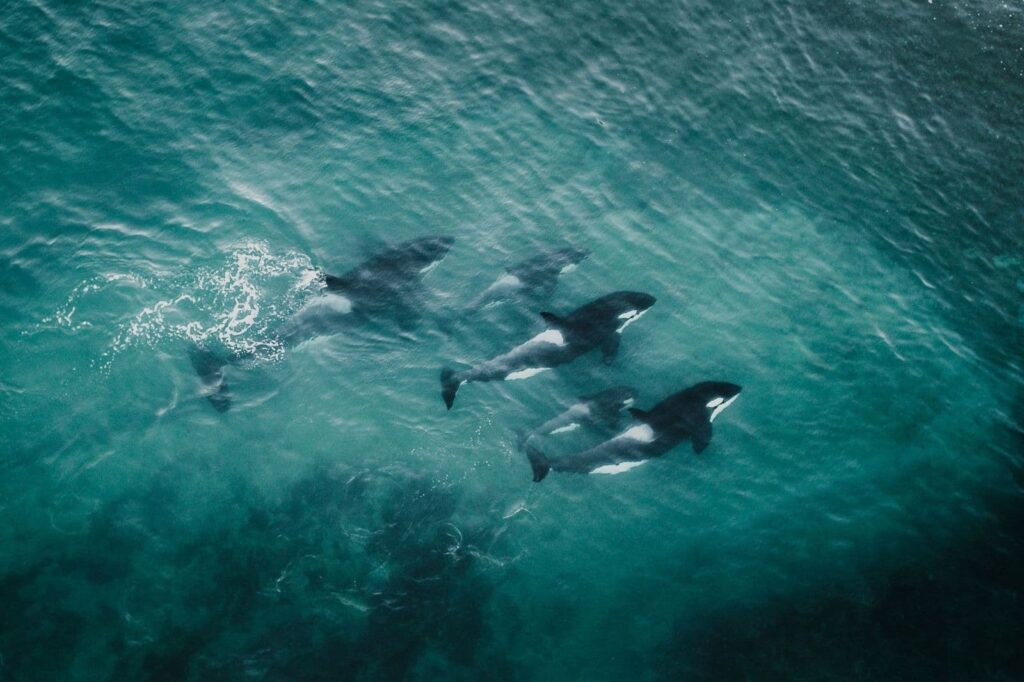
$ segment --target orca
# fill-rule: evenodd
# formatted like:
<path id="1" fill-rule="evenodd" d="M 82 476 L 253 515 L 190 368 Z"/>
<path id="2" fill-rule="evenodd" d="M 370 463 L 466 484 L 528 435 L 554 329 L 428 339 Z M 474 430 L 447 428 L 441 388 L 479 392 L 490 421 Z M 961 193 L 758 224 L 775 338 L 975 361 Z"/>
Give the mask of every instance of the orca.
<path id="1" fill-rule="evenodd" d="M 422 277 L 442 260 L 454 243 L 454 238 L 445 236 L 433 236 L 411 240 L 384 251 L 340 276 L 325 275 L 325 289 L 327 293 L 342 295 L 351 300 L 355 308 L 379 309 L 390 305 L 397 299 L 403 299 L 410 291 L 410 287 L 418 285 Z"/>
<path id="2" fill-rule="evenodd" d="M 632 469 L 666 453 L 688 437 L 691 441 L 694 452 L 699 454 L 707 448 L 712 436 L 712 423 L 719 414 L 733 403 L 741 392 L 741 387 L 733 383 L 713 381 L 699 383 L 666 398 L 648 411 L 632 408 L 628 409 L 636 422 L 623 432 L 593 448 L 554 459 L 550 459 L 538 449 L 527 443 L 527 454 L 535 482 L 542 481 L 551 469 L 562 472 L 588 474 L 616 474 Z"/>
<path id="3" fill-rule="evenodd" d="M 287 322 L 279 337 L 286 347 L 294 347 L 311 338 L 338 333 L 355 320 L 388 319 L 407 329 L 419 319 L 421 278 L 443 259 L 454 243 L 453 237 L 435 236 L 410 240 L 380 253 L 340 276 L 325 274 L 324 288 L 319 295 L 312 298 Z"/>
<path id="4" fill-rule="evenodd" d="M 597 348 L 601 349 L 605 363 L 610 363 L 618 351 L 621 333 L 628 325 L 641 317 L 657 300 L 647 293 L 618 291 L 594 300 L 564 317 L 548 312 L 540 313 L 548 328 L 506 353 L 465 371 L 459 371 L 446 367 L 441 370 L 442 397 L 446 406 L 450 410 L 460 386 L 468 382 L 479 382 L 524 379 L 571 362 L 580 356 Z"/>
<path id="5" fill-rule="evenodd" d="M 631 406 L 635 401 L 637 393 L 633 388 L 626 386 L 615 386 L 594 394 L 580 397 L 566 410 L 532 430 L 521 434 L 518 443 L 520 450 L 532 438 L 543 435 L 552 435 L 574 431 L 582 426 L 607 426 L 614 429 L 619 424 L 622 410 Z"/>
<path id="6" fill-rule="evenodd" d="M 572 247 L 566 247 L 540 254 L 508 267 L 501 276 L 470 304 L 470 308 L 486 307 L 500 302 L 514 296 L 540 299 L 549 298 L 556 288 L 559 277 L 575 269 L 579 263 L 589 256 L 589 250 Z"/>
<path id="7" fill-rule="evenodd" d="M 292 348 L 315 337 L 339 333 L 355 322 L 371 319 L 390 319 L 405 327 L 414 324 L 419 315 L 419 290 L 423 276 L 445 257 L 455 241 L 451 236 L 430 236 L 407 241 L 385 250 L 339 276 L 324 273 L 324 288 L 286 322 L 277 335 L 284 348 Z M 248 355 L 219 355 L 206 347 L 196 344 L 189 351 L 191 363 L 203 385 L 203 392 L 218 412 L 230 410 L 232 399 L 225 376 L 228 364 L 246 359 Z"/>

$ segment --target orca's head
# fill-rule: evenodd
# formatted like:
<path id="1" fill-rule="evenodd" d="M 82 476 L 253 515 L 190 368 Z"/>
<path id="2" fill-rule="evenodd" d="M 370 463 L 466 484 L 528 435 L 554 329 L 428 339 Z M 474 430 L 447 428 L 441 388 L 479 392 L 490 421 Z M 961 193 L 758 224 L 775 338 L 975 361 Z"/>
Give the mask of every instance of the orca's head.
<path id="1" fill-rule="evenodd" d="M 648 294 L 640 292 L 619 291 L 602 298 L 609 312 L 616 318 L 617 331 L 621 333 L 627 326 L 638 319 L 656 302 L 656 298 Z"/>
<path id="2" fill-rule="evenodd" d="M 703 382 L 694 386 L 691 390 L 696 400 L 704 406 L 708 413 L 709 421 L 713 422 L 716 417 L 736 400 L 742 390 L 740 386 L 729 382 Z"/>
<path id="3" fill-rule="evenodd" d="M 560 267 L 562 273 L 570 271 L 578 264 L 589 256 L 589 250 L 570 247 L 555 250 L 551 255 L 552 261 Z"/>
<path id="4" fill-rule="evenodd" d="M 454 242 L 454 238 L 446 236 L 431 236 L 412 240 L 405 243 L 404 250 L 410 266 L 422 271 L 430 268 L 444 258 Z"/>

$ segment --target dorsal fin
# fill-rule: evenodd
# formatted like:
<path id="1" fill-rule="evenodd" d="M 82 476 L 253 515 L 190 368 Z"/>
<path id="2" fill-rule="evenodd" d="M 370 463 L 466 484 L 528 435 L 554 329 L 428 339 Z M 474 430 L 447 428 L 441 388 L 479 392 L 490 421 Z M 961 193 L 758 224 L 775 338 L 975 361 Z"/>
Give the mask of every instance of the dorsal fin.
<path id="1" fill-rule="evenodd" d="M 550 312 L 545 311 L 540 313 L 541 316 L 545 321 L 549 327 L 556 328 L 564 327 L 565 322 L 562 318 L 555 314 Z"/>
<path id="2" fill-rule="evenodd" d="M 646 421 L 650 416 L 648 412 L 639 408 L 632 407 L 627 410 L 633 418 L 639 421 Z"/>
<path id="3" fill-rule="evenodd" d="M 328 291 L 340 291 L 345 289 L 348 285 L 348 279 L 345 277 L 341 277 L 325 274 L 325 284 Z"/>

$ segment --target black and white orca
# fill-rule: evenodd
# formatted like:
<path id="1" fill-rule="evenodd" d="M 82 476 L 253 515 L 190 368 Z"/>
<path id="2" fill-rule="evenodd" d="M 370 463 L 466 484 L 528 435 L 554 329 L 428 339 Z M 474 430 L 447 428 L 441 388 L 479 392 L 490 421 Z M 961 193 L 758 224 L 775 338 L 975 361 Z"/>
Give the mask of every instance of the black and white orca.
<path id="1" fill-rule="evenodd" d="M 615 386 L 594 394 L 581 397 L 566 410 L 531 431 L 525 432 L 520 436 L 518 444 L 521 449 L 528 441 L 537 436 L 554 435 L 575 431 L 582 426 L 605 426 L 615 429 L 621 420 L 621 411 L 633 405 L 637 394 L 633 388 L 626 386 Z"/>
<path id="2" fill-rule="evenodd" d="M 694 452 L 701 453 L 707 448 L 712 436 L 712 423 L 719 414 L 733 403 L 742 391 L 740 386 L 726 382 L 702 382 L 670 396 L 648 411 L 632 408 L 628 410 L 637 422 L 613 438 L 593 448 L 551 460 L 538 449 L 528 444 L 527 453 L 535 482 L 542 481 L 551 469 L 562 472 L 586 474 L 617 474 L 632 469 L 666 453 L 687 438 L 691 439 Z"/>
<path id="3" fill-rule="evenodd" d="M 449 236 L 430 236 L 407 241 L 380 253 L 340 276 L 324 275 L 324 288 L 287 321 L 278 335 L 283 347 L 290 348 L 316 337 L 339 333 L 355 321 L 370 319 L 391 319 L 405 326 L 415 321 L 419 313 L 419 293 L 422 277 L 443 259 L 455 241 Z M 224 412 L 231 408 L 232 399 L 225 375 L 226 365 L 246 358 L 239 356 L 226 357 L 197 344 L 190 349 L 190 361 L 202 382 L 204 393 L 216 410 Z"/>
<path id="4" fill-rule="evenodd" d="M 538 299 L 550 297 L 557 285 L 559 277 L 575 269 L 589 254 L 589 250 L 565 247 L 535 256 L 507 268 L 504 273 L 471 304 L 469 308 L 478 308 L 493 305 L 515 296 Z"/>
<path id="5" fill-rule="evenodd" d="M 441 373 L 442 396 L 447 408 L 451 410 L 458 388 L 465 383 L 525 379 L 552 368 L 569 363 L 585 353 L 600 347 L 606 363 L 610 363 L 618 351 L 621 332 L 630 324 L 641 317 L 657 300 L 647 293 L 620 291 L 604 296 L 581 307 L 564 318 L 549 312 L 540 313 L 547 325 L 547 329 L 508 352 L 470 369 L 461 372 L 445 367 Z"/>
<path id="6" fill-rule="evenodd" d="M 406 327 L 419 318 L 421 283 L 423 276 L 437 265 L 447 254 L 454 242 L 453 238 L 445 236 L 434 236 L 411 240 L 386 250 L 338 277 L 325 273 L 324 288 L 319 295 L 312 298 L 288 321 L 280 336 L 285 347 L 292 347 L 312 338 L 338 333 L 356 319 L 391 319 Z"/>

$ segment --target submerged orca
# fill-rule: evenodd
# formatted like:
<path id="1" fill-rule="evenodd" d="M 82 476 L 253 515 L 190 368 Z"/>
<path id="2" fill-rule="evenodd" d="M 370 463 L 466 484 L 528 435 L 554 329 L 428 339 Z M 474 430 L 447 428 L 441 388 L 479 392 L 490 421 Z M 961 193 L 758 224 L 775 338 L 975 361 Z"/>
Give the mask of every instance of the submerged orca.
<path id="1" fill-rule="evenodd" d="M 546 370 L 571 362 L 581 355 L 600 347 L 606 364 L 613 359 L 619 347 L 620 334 L 628 325 L 641 317 L 657 300 L 651 295 L 637 292 L 618 291 L 594 300 L 565 317 L 561 317 L 549 312 L 540 313 L 547 325 L 547 329 L 508 352 L 461 373 L 446 367 L 441 372 L 442 396 L 447 408 L 451 409 L 458 389 L 463 383 L 523 379 L 528 378 Z"/>
<path id="2" fill-rule="evenodd" d="M 573 431 L 583 425 L 603 425 L 614 428 L 619 424 L 622 410 L 631 406 L 636 399 L 636 390 L 627 386 L 615 386 L 588 396 L 582 396 L 566 410 L 532 430 L 521 435 L 518 444 L 521 449 L 528 441 L 536 436 L 551 435 Z"/>
<path id="3" fill-rule="evenodd" d="M 354 319 L 392 319 L 405 326 L 418 318 L 421 280 L 448 252 L 454 241 L 451 237 L 436 236 L 415 239 L 402 243 L 375 256 L 340 276 L 324 275 L 325 286 L 321 293 L 308 301 L 288 322 L 280 337 L 286 347 L 292 347 L 312 338 L 337 333 Z"/>
<path id="4" fill-rule="evenodd" d="M 589 250 L 566 247 L 532 257 L 507 268 L 504 273 L 471 304 L 472 309 L 496 303 L 511 296 L 521 296 L 543 298 L 549 297 L 553 292 L 560 276 L 572 270 L 589 255 Z"/>
<path id="5" fill-rule="evenodd" d="M 454 242 L 453 238 L 445 236 L 430 236 L 407 241 L 386 250 L 339 276 L 325 274 L 325 287 L 286 322 L 279 335 L 282 344 L 289 349 L 315 337 L 338 333 L 357 319 L 393 319 L 404 325 L 415 319 L 418 314 L 419 287 L 423 276 L 445 257 Z M 224 357 L 198 344 L 190 349 L 190 362 L 203 383 L 204 393 L 214 407 L 222 413 L 231 408 L 231 398 L 224 372 L 228 364 L 245 358 L 239 355 Z"/>
<path id="6" fill-rule="evenodd" d="M 533 446 L 527 445 L 527 453 L 535 483 L 543 480 L 551 468 L 561 472 L 589 474 L 617 474 L 641 465 L 653 458 L 663 455 L 687 438 L 691 438 L 694 452 L 701 453 L 708 445 L 712 436 L 712 423 L 717 416 L 735 401 L 741 391 L 740 385 L 724 382 L 702 382 L 668 397 L 647 411 L 631 407 L 629 411 L 637 423 L 613 438 L 593 448 L 552 460 Z"/>

